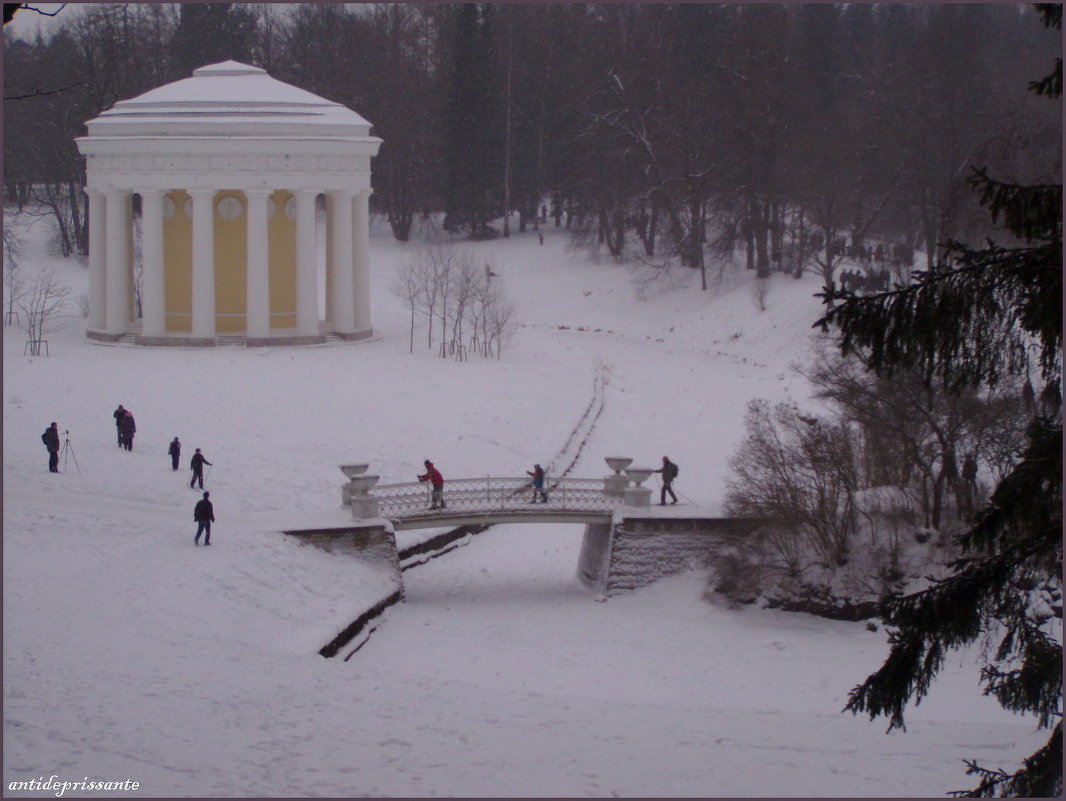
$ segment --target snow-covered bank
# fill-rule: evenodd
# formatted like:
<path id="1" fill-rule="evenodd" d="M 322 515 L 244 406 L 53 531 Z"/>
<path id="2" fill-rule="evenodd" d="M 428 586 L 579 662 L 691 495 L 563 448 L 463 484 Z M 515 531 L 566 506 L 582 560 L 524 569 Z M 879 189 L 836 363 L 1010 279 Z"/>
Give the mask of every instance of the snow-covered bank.
<path id="1" fill-rule="evenodd" d="M 817 282 L 774 277 L 766 312 L 757 313 L 742 272 L 711 293 L 670 286 L 637 300 L 628 269 L 567 250 L 564 237 L 549 229 L 541 247 L 535 235 L 475 246 L 506 284 L 523 324 L 501 361 L 444 362 L 421 348 L 409 356 L 405 312 L 387 290 L 390 274 L 415 249 L 378 236 L 373 243 L 375 341 L 299 349 L 150 349 L 90 344 L 79 318 L 49 337 L 51 357 L 27 359 L 19 330 L 4 331 L 4 778 L 135 779 L 146 796 L 935 796 L 969 785 L 961 759 L 1011 764 L 1044 740 L 1028 719 L 1012 717 L 979 694 L 973 657 L 958 656 L 902 733 L 884 734 L 886 724 L 840 714 L 848 690 L 877 666 L 886 649 L 884 634 L 853 624 L 756 609 L 729 611 L 703 601 L 704 577 L 690 573 L 599 604 L 574 579 L 581 526 L 506 526 L 476 536 L 468 546 L 403 574 L 409 600 L 389 611 L 368 645 L 348 663 L 320 658 L 318 649 L 391 587 L 387 572 L 304 545 L 279 532 L 302 521 L 341 517 L 339 464 L 366 459 L 385 482 L 410 481 L 429 457 L 450 477 L 518 474 L 558 451 L 589 405 L 598 364 L 607 365 L 604 408 L 573 475 L 603 476 L 605 455 L 627 455 L 651 463 L 666 453 L 683 467 L 676 489 L 701 507 L 717 508 L 749 397 L 805 398 L 805 386 L 786 368 L 801 355 L 817 307 Z M 192 492 L 184 466 L 196 446 L 214 463 L 207 479 L 218 517 L 210 549 L 193 547 Z M 69 433 L 76 457 L 50 476 L 39 433 L 53 420 Z M 119 402 L 134 412 L 138 429 L 132 453 L 117 449 L 111 412 Z M 83 293 L 84 267 L 59 261 L 57 273 Z M 165 449 L 175 434 L 184 442 L 181 471 L 173 473 Z M 26 265 L 51 261 L 36 237 L 27 247 Z"/>

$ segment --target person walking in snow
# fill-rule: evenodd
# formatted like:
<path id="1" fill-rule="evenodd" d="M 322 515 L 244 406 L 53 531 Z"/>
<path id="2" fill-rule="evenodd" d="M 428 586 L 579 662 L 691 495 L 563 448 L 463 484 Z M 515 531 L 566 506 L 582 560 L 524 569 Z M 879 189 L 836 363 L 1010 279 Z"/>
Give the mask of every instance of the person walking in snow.
<path id="1" fill-rule="evenodd" d="M 194 488 L 194 486 L 198 481 L 200 490 L 204 488 L 203 464 L 212 465 L 202 454 L 200 448 L 197 448 L 191 460 L 192 477 L 190 483 L 190 488 Z"/>
<path id="2" fill-rule="evenodd" d="M 442 494 L 444 480 L 440 472 L 435 467 L 431 461 L 425 459 L 424 464 L 426 471 L 423 475 L 418 476 L 419 482 L 429 481 L 432 486 L 431 504 L 430 509 L 444 509 L 446 506 Z"/>
<path id="3" fill-rule="evenodd" d="M 527 471 L 527 475 L 533 476 L 533 494 L 532 503 L 537 503 L 538 493 L 544 503 L 548 503 L 548 497 L 544 489 L 545 473 L 543 469 L 539 464 L 534 464 L 534 471 Z"/>
<path id="4" fill-rule="evenodd" d="M 136 431 L 135 419 L 130 411 L 127 409 L 120 423 L 120 435 L 121 443 L 127 451 L 131 451 L 134 435 Z"/>
<path id="5" fill-rule="evenodd" d="M 660 505 L 666 505 L 665 499 L 667 492 L 672 497 L 672 504 L 677 504 L 677 498 L 671 486 L 678 473 L 678 467 L 675 463 L 671 462 L 667 456 L 662 456 L 663 467 L 653 472 L 661 473 L 663 477 L 661 491 L 661 496 Z"/>
<path id="6" fill-rule="evenodd" d="M 199 546 L 199 539 L 202 533 L 205 535 L 205 546 L 210 546 L 210 539 L 211 525 L 215 518 L 213 512 L 213 505 L 209 499 L 209 492 L 205 491 L 200 501 L 198 501 L 194 509 L 194 520 L 198 525 L 197 532 L 194 538 L 194 544 Z"/>
<path id="7" fill-rule="evenodd" d="M 179 468 L 179 464 L 181 445 L 178 437 L 176 435 L 169 445 L 168 452 L 171 458 L 172 464 L 172 469 L 176 472 Z"/>
<path id="8" fill-rule="evenodd" d="M 49 472 L 58 473 L 58 462 L 60 447 L 60 442 L 57 422 L 52 422 L 50 426 L 42 435 L 42 439 L 49 454 Z"/>
<path id="9" fill-rule="evenodd" d="M 123 447 L 122 428 L 121 430 L 122 420 L 126 416 L 126 411 L 120 403 L 119 405 L 113 414 L 115 420 L 117 440 L 119 447 Z"/>

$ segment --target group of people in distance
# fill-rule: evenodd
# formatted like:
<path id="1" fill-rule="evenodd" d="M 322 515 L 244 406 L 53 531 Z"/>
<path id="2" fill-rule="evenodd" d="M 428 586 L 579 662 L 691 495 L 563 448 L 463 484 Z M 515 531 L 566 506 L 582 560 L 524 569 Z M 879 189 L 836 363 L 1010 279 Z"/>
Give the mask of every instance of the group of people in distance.
<path id="1" fill-rule="evenodd" d="M 416 477 L 421 482 L 429 482 L 432 488 L 430 509 L 445 509 L 446 505 L 443 498 L 443 490 L 444 480 L 442 474 L 428 458 L 424 463 L 426 472 Z M 677 497 L 672 488 L 672 484 L 678 473 L 678 466 L 669 460 L 668 456 L 662 456 L 663 467 L 652 472 L 662 474 L 662 480 L 660 505 L 666 505 L 666 497 L 668 493 L 671 498 L 671 504 L 677 504 Z M 535 464 L 533 471 L 526 471 L 532 478 L 533 495 L 530 503 L 537 503 L 539 498 L 541 502 L 547 503 L 549 499 L 545 486 L 546 473 L 540 464 Z"/>
<path id="2" fill-rule="evenodd" d="M 204 545 L 210 545 L 211 525 L 215 519 L 209 491 L 204 491 L 194 510 L 193 517 L 198 526 L 193 543 L 198 546 L 200 537 L 204 535 Z M 446 504 L 443 497 L 444 477 L 428 458 L 424 461 L 425 473 L 418 476 L 418 481 L 431 483 L 431 509 L 446 509 Z M 116 424 L 118 445 L 128 451 L 132 451 L 132 442 L 136 427 L 132 413 L 120 404 L 113 414 Z M 54 421 L 41 436 L 49 454 L 49 472 L 58 473 L 60 442 L 58 424 Z M 654 471 L 663 475 L 660 505 L 666 505 L 666 494 L 670 495 L 673 504 L 677 504 L 677 498 L 672 488 L 672 484 L 678 473 L 678 467 L 665 456 L 662 456 L 663 467 Z M 546 473 L 540 464 L 535 464 L 532 471 L 525 471 L 532 479 L 532 503 L 548 503 L 549 497 L 545 487 Z M 191 477 L 189 487 L 204 489 L 204 467 L 213 465 L 203 455 L 200 448 L 196 448 L 190 461 Z M 176 435 L 168 445 L 168 454 L 171 459 L 172 470 L 178 471 L 182 444 Z"/>
<path id="3" fill-rule="evenodd" d="M 118 447 L 132 452 L 136 424 L 132 413 L 120 403 L 113 415 L 115 422 Z M 209 499 L 209 492 L 205 491 L 194 509 L 194 521 L 198 523 L 198 529 L 193 542 L 198 546 L 200 536 L 205 535 L 205 545 L 210 545 L 210 527 L 214 519 L 213 506 Z M 48 470 L 53 473 L 59 473 L 58 465 L 60 449 L 60 439 L 57 421 L 52 423 L 41 436 L 49 455 Z M 204 465 L 213 465 L 203 455 L 198 447 L 190 461 L 191 472 L 190 488 L 204 489 Z M 173 471 L 178 471 L 182 444 L 176 435 L 169 444 L 168 450 Z"/>

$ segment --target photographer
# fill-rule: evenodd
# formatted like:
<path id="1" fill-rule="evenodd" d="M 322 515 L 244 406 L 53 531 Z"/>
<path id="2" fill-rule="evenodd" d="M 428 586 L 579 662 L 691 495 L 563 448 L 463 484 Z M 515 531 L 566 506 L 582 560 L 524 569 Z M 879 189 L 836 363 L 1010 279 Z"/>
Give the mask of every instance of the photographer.
<path id="1" fill-rule="evenodd" d="M 42 435 L 42 439 L 49 453 L 49 471 L 53 473 L 58 473 L 58 463 L 60 447 L 60 442 L 57 422 L 52 422 L 50 426 Z"/>

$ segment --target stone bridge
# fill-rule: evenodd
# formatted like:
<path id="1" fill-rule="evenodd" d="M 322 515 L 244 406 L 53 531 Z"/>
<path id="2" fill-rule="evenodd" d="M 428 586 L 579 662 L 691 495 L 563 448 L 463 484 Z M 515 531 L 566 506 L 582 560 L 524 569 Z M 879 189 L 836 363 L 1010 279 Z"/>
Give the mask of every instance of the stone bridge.
<path id="1" fill-rule="evenodd" d="M 535 491 L 529 477 L 487 477 L 450 479 L 443 486 L 441 507 L 433 508 L 430 484 L 423 482 L 377 485 L 378 476 L 366 473 L 368 464 L 341 465 L 341 469 L 350 481 L 342 487 L 342 505 L 351 508 L 354 520 L 385 518 L 398 530 L 467 525 L 488 525 L 507 522 L 561 522 L 595 524 L 608 523 L 620 506 L 649 507 L 651 490 L 641 486 L 653 473 L 652 468 L 629 468 L 629 458 L 608 457 L 606 461 L 616 473 L 597 479 L 545 477 L 546 501 Z"/>
<path id="2" fill-rule="evenodd" d="M 341 466 L 349 482 L 342 487 L 342 503 L 353 511 L 351 526 L 286 531 L 332 551 L 346 551 L 363 559 L 387 563 L 395 572 L 398 591 L 343 630 L 320 653 L 331 657 L 350 645 L 385 607 L 403 600 L 402 571 L 415 567 L 464 543 L 472 535 L 494 524 L 549 522 L 585 524 L 576 576 L 600 600 L 645 586 L 659 579 L 693 568 L 728 568 L 737 552 L 756 545 L 761 536 L 762 520 L 723 518 L 689 507 L 650 508 L 651 490 L 640 486 L 653 472 L 648 468 L 621 470 L 615 460 L 607 459 L 616 474 L 602 479 L 547 479 L 544 486 L 549 500 L 535 500 L 530 478 L 471 478 L 446 481 L 443 491 L 444 508 L 432 508 L 431 489 L 426 482 L 375 486 L 378 476 L 366 475 L 366 464 Z M 410 553 L 398 551 L 394 531 L 421 528 L 448 528 L 449 532 L 437 535 Z"/>

